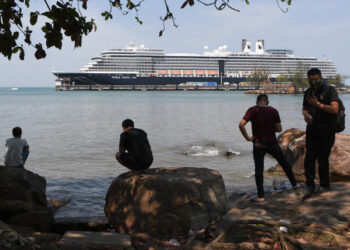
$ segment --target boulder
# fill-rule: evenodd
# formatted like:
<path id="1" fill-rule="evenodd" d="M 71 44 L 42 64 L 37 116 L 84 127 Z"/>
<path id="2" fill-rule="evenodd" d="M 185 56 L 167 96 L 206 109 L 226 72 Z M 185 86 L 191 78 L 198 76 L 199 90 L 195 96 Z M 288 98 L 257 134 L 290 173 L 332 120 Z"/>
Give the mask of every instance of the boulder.
<path id="1" fill-rule="evenodd" d="M 149 169 L 144 171 L 124 173 L 116 178 L 109 187 L 105 200 L 105 213 L 111 226 L 121 233 L 139 233 L 143 232 L 160 237 L 170 237 L 178 235 L 186 235 L 190 229 L 197 230 L 206 226 L 208 222 L 214 220 L 225 213 L 227 200 L 225 188 L 222 176 L 216 171 L 204 168 L 189 168 L 179 167 L 177 168 L 169 168 Z"/>
<path id="2" fill-rule="evenodd" d="M 277 138 L 283 152 L 287 152 L 286 151 L 288 147 L 294 140 L 299 138 L 305 135 L 305 131 L 294 128 L 292 128 L 285 131 L 278 136 L 278 138 Z"/>
<path id="3" fill-rule="evenodd" d="M 10 223 L 17 224 L 24 226 L 30 226 L 39 231 L 48 231 L 50 225 L 53 221 L 53 216 L 48 210 L 46 196 L 46 182 L 45 178 L 23 168 L 7 167 L 0 166 L 0 219 Z"/>
<path id="4" fill-rule="evenodd" d="M 331 154 L 329 158 L 330 166 L 330 172 L 331 180 L 334 181 L 350 181 L 350 135 L 346 134 L 338 133 L 337 135 L 336 133 L 336 138 L 335 143 L 332 149 Z"/>
<path id="5" fill-rule="evenodd" d="M 304 181 L 304 160 L 306 151 L 305 148 L 305 141 L 306 137 L 304 131 L 295 129 L 289 129 L 282 133 L 278 138 L 280 144 L 286 158 L 292 167 L 293 171 L 298 179 Z M 330 168 L 330 177 L 332 182 L 341 181 L 350 181 L 350 135 L 339 133 L 337 133 L 335 141 L 329 158 Z M 282 173 L 281 167 L 274 167 L 268 170 L 271 173 Z M 316 160 L 316 171 L 317 173 L 318 165 Z M 315 176 L 318 177 L 318 174 Z"/>

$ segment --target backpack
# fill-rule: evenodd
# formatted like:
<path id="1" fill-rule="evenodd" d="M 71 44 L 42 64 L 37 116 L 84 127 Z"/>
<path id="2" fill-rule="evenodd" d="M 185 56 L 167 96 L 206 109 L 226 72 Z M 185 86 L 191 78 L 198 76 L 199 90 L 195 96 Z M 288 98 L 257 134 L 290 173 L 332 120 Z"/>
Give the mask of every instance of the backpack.
<path id="1" fill-rule="evenodd" d="M 341 99 L 338 96 L 338 100 L 339 106 L 337 116 L 336 123 L 336 127 L 335 132 L 337 133 L 342 132 L 345 128 L 345 108 Z"/>
<path id="2" fill-rule="evenodd" d="M 337 100 L 339 105 L 338 110 L 337 116 L 336 119 L 336 123 L 335 132 L 338 133 L 342 132 L 345 128 L 345 108 L 342 101 L 338 96 Z M 324 95 L 328 95 L 327 94 L 329 90 L 330 85 L 327 84 L 325 89 L 324 90 Z"/>

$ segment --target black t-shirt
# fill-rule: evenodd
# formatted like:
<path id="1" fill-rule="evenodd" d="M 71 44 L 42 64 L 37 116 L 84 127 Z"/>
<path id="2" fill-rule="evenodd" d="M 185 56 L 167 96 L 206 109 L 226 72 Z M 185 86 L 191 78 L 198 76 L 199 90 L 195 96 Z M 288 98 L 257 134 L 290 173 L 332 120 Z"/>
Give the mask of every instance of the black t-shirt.
<path id="1" fill-rule="evenodd" d="M 143 130 L 135 128 L 132 128 L 128 130 L 121 133 L 119 146 L 126 149 L 135 159 L 138 162 L 143 165 L 147 165 L 152 163 L 153 161 L 153 157 L 150 145 L 148 140 L 147 135 Z"/>
<path id="2" fill-rule="evenodd" d="M 306 96 L 316 96 L 319 102 L 326 105 L 330 105 L 330 103 L 334 101 L 338 101 L 338 94 L 334 87 L 331 86 L 324 83 L 323 83 L 316 93 L 313 94 L 311 87 L 307 89 L 304 94 L 303 105 L 303 109 L 306 109 L 313 118 L 313 122 L 311 126 L 320 126 L 324 127 L 335 128 L 336 126 L 336 121 L 337 115 L 335 114 L 331 114 L 321 110 L 321 109 L 314 107 L 307 102 L 306 100 Z"/>

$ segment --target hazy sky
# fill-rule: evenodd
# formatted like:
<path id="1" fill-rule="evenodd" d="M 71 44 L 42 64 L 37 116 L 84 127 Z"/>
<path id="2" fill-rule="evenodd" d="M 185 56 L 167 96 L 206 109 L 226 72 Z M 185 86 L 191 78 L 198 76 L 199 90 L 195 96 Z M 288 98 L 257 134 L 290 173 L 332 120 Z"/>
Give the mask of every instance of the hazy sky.
<path id="1" fill-rule="evenodd" d="M 184 0 L 176 0 L 168 1 L 175 16 L 179 28 L 174 28 L 170 21 L 166 25 L 166 30 L 162 37 L 158 37 L 159 30 L 163 27 L 159 17 L 166 12 L 162 0 L 146 0 L 138 15 L 144 21 L 143 26 L 136 23 L 133 13 L 125 17 L 115 10 L 113 20 L 105 22 L 100 16 L 101 12 L 109 7 L 100 4 L 108 1 L 98 0 L 100 1 L 89 1 L 87 15 L 95 19 L 98 26 L 97 31 L 84 38 L 82 48 L 74 49 L 72 43 L 66 38 L 62 50 L 52 49 L 47 50 L 47 57 L 42 60 L 35 60 L 33 50 L 27 47 L 25 61 L 20 61 L 17 54 L 9 61 L 1 55 L 0 60 L 0 87 L 45 86 L 54 87 L 55 76 L 51 73 L 52 69 L 63 71 L 75 71 L 87 64 L 92 57 L 97 56 L 106 49 L 117 48 L 123 48 L 133 40 L 138 45 L 143 44 L 149 48 L 163 48 L 167 52 L 177 52 L 202 53 L 204 45 L 208 45 L 210 51 L 222 45 L 227 45 L 229 51 L 236 52 L 241 51 L 241 40 L 246 39 L 254 42 L 260 39 L 265 39 L 265 49 L 293 49 L 296 56 L 312 56 L 329 59 L 334 62 L 339 73 L 350 75 L 350 17 L 348 13 L 350 9 L 350 0 L 293 0 L 292 5 L 286 14 L 282 13 L 274 0 L 252 1 L 248 7 L 240 0 L 233 1 L 233 6 L 238 8 L 242 11 L 238 13 L 231 10 L 218 11 L 212 7 L 205 7 L 198 3 L 181 10 L 180 6 Z M 42 2 L 32 0 L 32 7 L 45 8 Z M 44 43 L 42 38 L 37 34 L 33 36 L 33 40 Z M 45 18 L 41 17 L 38 22 L 45 23 Z M 38 26 L 35 31 L 41 31 Z M 349 79 L 346 84 L 350 84 Z"/>

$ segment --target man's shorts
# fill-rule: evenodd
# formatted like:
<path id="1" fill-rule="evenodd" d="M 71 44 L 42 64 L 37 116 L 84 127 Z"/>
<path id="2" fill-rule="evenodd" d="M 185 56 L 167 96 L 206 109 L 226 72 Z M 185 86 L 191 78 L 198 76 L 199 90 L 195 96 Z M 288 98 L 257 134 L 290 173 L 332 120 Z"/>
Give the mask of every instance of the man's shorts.
<path id="1" fill-rule="evenodd" d="M 136 160 L 132 155 L 126 152 L 124 152 L 120 154 L 120 159 L 124 166 L 125 166 L 132 170 L 143 170 L 148 168 L 149 166 L 141 164 L 138 162 Z"/>

